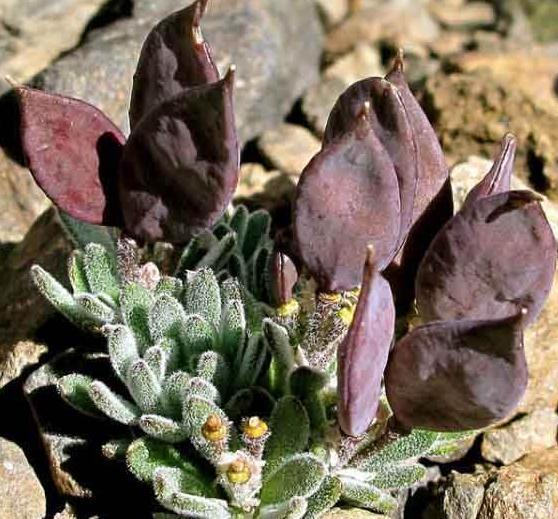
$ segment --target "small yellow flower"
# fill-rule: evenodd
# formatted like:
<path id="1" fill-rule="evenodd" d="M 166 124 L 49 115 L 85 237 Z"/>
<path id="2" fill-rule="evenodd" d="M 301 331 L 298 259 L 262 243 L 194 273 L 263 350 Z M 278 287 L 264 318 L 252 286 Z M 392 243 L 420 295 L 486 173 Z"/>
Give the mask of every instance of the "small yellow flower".
<path id="1" fill-rule="evenodd" d="M 237 459 L 230 464 L 227 470 L 226 474 L 229 481 L 234 484 L 239 484 L 239 485 L 247 483 L 251 477 L 251 473 L 250 468 L 247 462 L 241 459 Z"/>
<path id="2" fill-rule="evenodd" d="M 288 302 L 284 304 L 277 309 L 277 313 L 279 317 L 289 317 L 297 313 L 299 309 L 299 304 L 294 298 Z"/>
<path id="3" fill-rule="evenodd" d="M 341 319 L 346 326 L 350 326 L 353 320 L 356 307 L 356 305 L 348 305 L 350 306 L 345 306 L 339 310 L 338 314 L 337 314 L 340 319 Z"/>
<path id="4" fill-rule="evenodd" d="M 343 296 L 339 293 L 320 293 L 318 296 L 320 300 L 321 301 L 325 303 L 332 303 L 332 304 L 340 302 Z"/>
<path id="5" fill-rule="evenodd" d="M 205 439 L 212 442 L 216 442 L 224 440 L 226 438 L 228 430 L 227 426 L 219 416 L 215 414 L 210 414 L 202 427 L 202 433 Z"/>
<path id="6" fill-rule="evenodd" d="M 255 415 L 244 422 L 243 427 L 243 431 L 247 438 L 255 440 L 262 438 L 268 431 L 268 427 L 267 423 Z"/>

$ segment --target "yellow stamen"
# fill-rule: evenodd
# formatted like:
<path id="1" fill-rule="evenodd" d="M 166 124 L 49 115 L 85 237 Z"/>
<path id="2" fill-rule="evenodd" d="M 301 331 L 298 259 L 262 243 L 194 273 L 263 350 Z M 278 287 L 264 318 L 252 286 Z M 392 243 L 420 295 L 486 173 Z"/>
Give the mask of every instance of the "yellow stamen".
<path id="1" fill-rule="evenodd" d="M 229 481 L 234 484 L 244 484 L 248 482 L 251 477 L 251 473 L 250 469 L 248 465 L 245 461 L 241 460 L 236 460 L 230 464 L 227 470 L 226 474 Z"/>
<path id="2" fill-rule="evenodd" d="M 291 299 L 290 301 L 284 304 L 277 309 L 277 313 L 279 317 L 289 317 L 297 313 L 299 309 L 299 303 L 295 299 Z"/>
<path id="3" fill-rule="evenodd" d="M 346 306 L 340 309 L 338 313 L 337 314 L 338 316 L 343 322 L 346 326 L 350 326 L 354 318 L 355 311 L 356 307 L 356 305 L 349 305 L 351 306 Z"/>
<path id="4" fill-rule="evenodd" d="M 258 439 L 265 435 L 268 431 L 268 427 L 267 423 L 256 416 L 254 416 L 247 420 L 243 425 L 243 431 L 246 436 L 251 439 Z"/>
<path id="5" fill-rule="evenodd" d="M 318 296 L 319 300 L 325 303 L 337 303 L 342 300 L 342 295 L 339 293 L 320 293 Z"/>
<path id="6" fill-rule="evenodd" d="M 217 442 L 225 439 L 227 435 L 227 426 L 218 415 L 213 414 L 209 415 L 206 421 L 202 427 L 202 433 L 205 439 L 212 442 Z"/>

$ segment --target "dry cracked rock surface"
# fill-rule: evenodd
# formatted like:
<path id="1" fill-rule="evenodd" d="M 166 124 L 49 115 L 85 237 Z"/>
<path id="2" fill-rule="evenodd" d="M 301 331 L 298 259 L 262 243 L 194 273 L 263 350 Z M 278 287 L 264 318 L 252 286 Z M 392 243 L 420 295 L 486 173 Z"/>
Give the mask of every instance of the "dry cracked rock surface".
<path id="1" fill-rule="evenodd" d="M 405 50 L 408 78 L 436 129 L 450 161 L 456 207 L 491 165 L 489 160 L 504 132 L 513 131 L 520 141 L 513 187 L 536 189 L 544 198 L 543 206 L 553 229 L 558 230 L 558 7 L 555 0 L 212 0 L 202 28 L 215 49 L 220 70 L 235 62 L 238 72 L 236 101 L 238 124 L 244 146 L 237 200 L 270 210 L 279 226 L 288 229 L 292 196 L 302 168 L 319 148 L 328 114 L 340 93 L 352 82 L 370 75 L 384 75 L 398 46 Z M 77 346 L 98 347 L 96 341 L 63 323 L 33 289 L 27 274 L 34 261 L 62 279 L 71 244 L 48 200 L 38 191 L 24 165 L 18 141 L 18 112 L 8 84 L 0 81 L 0 287 L 0 404 L 11 418 L 0 425 L 0 455 L 0 519 L 31 517 L 120 517 L 109 483 L 117 475 L 113 463 L 96 460 L 92 447 L 115 432 L 107 428 L 92 440 L 89 425 L 59 403 L 51 379 L 51 370 L 65 364 L 64 351 Z M 409 496 L 399 515 L 400 519 L 545 519 L 558 516 L 558 286 L 556 282 L 546 307 L 525 338 L 530 374 L 528 391 L 516 414 L 462 448 L 462 459 L 436 465 L 437 480 Z M 0 0 L 0 76 L 87 100 L 103 109 L 124 129 L 133 70 L 142 40 L 155 21 L 186 4 L 184 0 Z M 326 516 L 331 519 L 383 518 L 370 512 L 338 508 Z M 146 509 L 149 496 L 132 484 L 122 490 Z M 72 428 L 60 428 L 60 423 L 72 423 Z"/>

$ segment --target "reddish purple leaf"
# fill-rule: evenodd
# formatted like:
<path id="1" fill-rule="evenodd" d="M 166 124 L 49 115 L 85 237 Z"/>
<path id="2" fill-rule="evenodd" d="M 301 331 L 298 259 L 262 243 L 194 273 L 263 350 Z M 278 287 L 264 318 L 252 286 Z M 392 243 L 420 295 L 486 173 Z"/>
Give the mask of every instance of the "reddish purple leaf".
<path id="1" fill-rule="evenodd" d="M 368 244 L 374 244 L 380 270 L 390 262 L 396 251 L 400 225 L 400 208 L 398 184 L 392 161 L 371 127 L 367 117 L 363 114 L 357 127 L 346 135 L 329 143 L 315 156 L 302 173 L 297 189 L 295 209 L 295 240 L 304 263 L 318 283 L 322 291 L 339 291 L 351 289 L 361 284 L 362 270 Z"/>
<path id="2" fill-rule="evenodd" d="M 271 284 L 273 299 L 274 303 L 279 307 L 290 302 L 293 298 L 293 290 L 298 280 L 298 273 L 295 265 L 291 259 L 285 254 L 281 252 L 275 252 L 272 260 L 271 271 Z"/>
<path id="3" fill-rule="evenodd" d="M 526 322 L 531 323 L 536 319 L 551 288 L 556 262 L 556 241 L 536 195 L 526 191 L 513 191 L 481 198 L 467 205 L 440 231 L 431 245 L 420 266 L 416 282 L 417 303 L 420 315 L 426 320 L 481 319 L 488 317 L 498 319 L 517 314 L 520 307 L 528 310 Z"/>
<path id="4" fill-rule="evenodd" d="M 117 127 L 98 109 L 82 101 L 75 99 L 47 93 L 26 87 L 18 87 L 16 91 L 19 98 L 21 114 L 21 140 L 27 164 L 36 182 L 57 207 L 77 219 L 94 224 L 118 225 L 121 219 L 116 187 L 118 167 L 125 138 Z"/>
<path id="5" fill-rule="evenodd" d="M 465 201 L 464 205 L 470 204 L 476 201 L 477 199 L 499 193 L 504 193 L 510 191 L 512 173 L 517 146 L 517 139 L 511 134 L 507 134 L 502 141 L 500 151 L 495 159 L 492 167 L 485 177 L 469 192 Z"/>
<path id="6" fill-rule="evenodd" d="M 417 327 L 397 343 L 390 356 L 385 375 L 385 384 L 388 401 L 398 421 L 408 428 L 416 427 L 440 431 L 459 431 L 486 427 L 508 416 L 520 400 L 527 386 L 528 375 L 522 340 L 522 313 L 517 316 L 501 320 L 472 320 L 436 322 Z"/>
<path id="7" fill-rule="evenodd" d="M 134 78 L 130 108 L 130 122 L 132 129 L 137 125 L 141 118 L 160 103 L 191 87 L 215 82 L 219 80 L 219 73 L 213 61 L 210 48 L 203 38 L 200 27 L 200 23 L 207 6 L 208 0 L 198 0 L 188 7 L 165 18 L 151 31 L 143 45 Z"/>
<path id="8" fill-rule="evenodd" d="M 390 286 L 378 271 L 374 258 L 373 248 L 370 247 L 363 274 L 363 284 L 353 320 L 347 335 L 338 349 L 338 419 L 341 429 L 350 436 L 359 436 L 365 433 L 376 414 L 380 397 L 382 379 L 394 333 L 395 311 Z"/>
<path id="9" fill-rule="evenodd" d="M 415 192 L 417 187 L 418 165 L 417 149 L 413 129 L 407 115 L 401 95 L 396 87 L 382 78 L 372 77 L 353 84 L 341 95 L 331 111 L 324 136 L 324 146 L 354 129 L 363 106 L 367 107 L 366 115 L 374 132 L 392 160 L 398 180 L 401 212 L 401 223 L 398 249 L 404 241 L 412 221 Z"/>
<path id="10" fill-rule="evenodd" d="M 239 148 L 234 120 L 233 99 L 234 73 L 232 69 L 223 80 L 212 84 L 191 88 L 162 103 L 147 115 L 133 131 L 125 147 L 120 171 L 119 186 L 126 230 L 132 237 L 149 242 L 160 240 L 183 244 L 196 233 L 213 225 L 222 214 L 231 200 L 238 181 L 239 167 Z"/>

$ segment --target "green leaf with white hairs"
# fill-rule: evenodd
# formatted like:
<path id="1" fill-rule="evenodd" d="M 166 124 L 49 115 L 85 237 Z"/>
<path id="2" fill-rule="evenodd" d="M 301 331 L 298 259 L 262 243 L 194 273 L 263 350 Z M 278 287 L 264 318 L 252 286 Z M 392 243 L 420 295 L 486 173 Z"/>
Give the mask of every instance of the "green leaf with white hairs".
<path id="1" fill-rule="evenodd" d="M 183 289 L 183 283 L 181 279 L 175 277 L 167 276 L 162 276 L 155 289 L 154 293 L 156 298 L 162 295 L 168 295 L 176 299 L 180 299 Z"/>
<path id="2" fill-rule="evenodd" d="M 236 375 L 234 383 L 235 390 L 245 387 L 249 387 L 255 384 L 259 377 L 265 364 L 268 354 L 265 341 L 262 335 L 258 333 L 251 336 L 246 342 L 243 348 L 239 349 L 237 355 L 235 362 L 235 371 Z"/>
<path id="3" fill-rule="evenodd" d="M 135 425 L 140 415 L 140 410 L 137 406 L 115 393 L 102 382 L 98 381 L 93 381 L 89 387 L 89 396 L 99 410 L 112 419 L 126 425 Z"/>
<path id="4" fill-rule="evenodd" d="M 266 462 L 264 469 L 266 473 L 275 468 L 283 457 L 302 452 L 307 448 L 310 435 L 310 424 L 306 410 L 300 400 L 292 396 L 286 396 L 278 400 L 270 418 L 270 430 L 272 434 L 266 443 L 264 458 Z"/>
<path id="5" fill-rule="evenodd" d="M 426 455 L 431 456 L 448 456 L 452 454 L 457 450 L 463 447 L 465 440 L 473 438 L 479 431 L 474 431 L 452 432 L 439 432 L 436 440 Z"/>
<path id="6" fill-rule="evenodd" d="M 166 378 L 163 383 L 161 396 L 160 400 L 163 407 L 167 414 L 175 418 L 182 418 L 182 407 L 190 384 L 191 376 L 190 374 L 184 371 L 176 371 Z"/>
<path id="7" fill-rule="evenodd" d="M 398 501 L 388 493 L 381 490 L 364 480 L 342 476 L 340 479 L 342 487 L 342 498 L 349 503 L 356 506 L 372 510 L 376 512 L 386 513 L 390 513 L 397 509 L 398 505 Z"/>
<path id="8" fill-rule="evenodd" d="M 118 301 L 120 291 L 116 260 L 115 255 L 99 244 L 95 243 L 90 243 L 85 246 L 84 263 L 84 268 L 88 283 L 93 293 L 98 294 L 104 294 L 112 298 L 114 302 Z"/>
<path id="9" fill-rule="evenodd" d="M 226 403 L 224 410 L 231 420 L 236 423 L 246 416 L 251 416 L 255 414 L 262 416 L 270 416 L 276 403 L 274 399 L 268 391 L 263 388 L 257 386 L 243 389 L 233 394 Z"/>
<path id="10" fill-rule="evenodd" d="M 372 446 L 369 454 L 365 451 L 358 455 L 357 468 L 362 470 L 371 472 L 384 466 L 419 458 L 427 454 L 436 442 L 439 433 L 430 431 L 415 429 L 409 434 L 399 437 L 379 450 Z"/>
<path id="11" fill-rule="evenodd" d="M 210 268 L 217 272 L 226 265 L 237 244 L 237 238 L 235 232 L 229 232 L 219 239 L 219 241 L 209 249 L 205 255 L 199 260 L 196 266 L 198 268 L 203 268 L 205 267 Z"/>
<path id="12" fill-rule="evenodd" d="M 263 328 L 266 343 L 273 357 L 273 362 L 270 371 L 271 384 L 274 392 L 284 393 L 288 392 L 288 387 L 289 375 L 295 365 L 295 359 L 294 350 L 291 344 L 287 330 L 270 319 L 264 319 Z"/>
<path id="13" fill-rule="evenodd" d="M 157 411 L 161 389 L 158 379 L 144 359 L 138 359 L 131 364 L 127 374 L 127 386 L 136 403 L 144 413 L 153 413 Z"/>
<path id="14" fill-rule="evenodd" d="M 382 489 L 397 489 L 411 487 L 425 478 L 427 474 L 426 468 L 420 464 L 415 463 L 408 465 L 400 465 L 386 466 L 376 470 L 369 482 L 376 487 Z"/>
<path id="15" fill-rule="evenodd" d="M 296 496 L 308 498 L 316 492 L 320 487 L 327 473 L 327 468 L 323 461 L 311 454 L 307 453 L 301 453 L 284 458 L 271 471 L 267 472 L 263 479 L 263 485 L 261 493 L 261 499 L 263 504 L 279 503 L 290 499 Z"/>
<path id="16" fill-rule="evenodd" d="M 166 374 L 167 368 L 167 355 L 163 349 L 159 346 L 153 346 L 146 351 L 143 358 L 148 365 L 151 370 L 155 375 L 158 381 L 162 382 Z"/>
<path id="17" fill-rule="evenodd" d="M 154 303 L 155 299 L 148 289 L 138 283 L 133 282 L 125 285 L 122 290 L 121 295 L 121 309 L 124 322 L 132 331 L 137 341 L 139 352 L 142 353 L 152 344 L 152 341 L 149 324 L 149 316 L 150 310 Z"/>
<path id="18" fill-rule="evenodd" d="M 242 252 L 245 258 L 251 258 L 258 247 L 264 240 L 268 238 L 271 226 L 271 217 L 267 211 L 263 210 L 258 210 L 250 213 L 247 229 L 243 243 Z"/>
<path id="19" fill-rule="evenodd" d="M 72 322 L 78 326 L 87 327 L 95 324 L 85 310 L 78 305 L 71 293 L 52 276 L 41 267 L 34 264 L 31 268 L 31 276 L 35 285 L 43 296 L 62 314 Z"/>
<path id="20" fill-rule="evenodd" d="M 181 339 L 183 346 L 183 352 L 185 359 L 189 359 L 192 355 L 197 355 L 205 351 L 213 349 L 215 338 L 215 330 L 213 326 L 209 324 L 205 318 L 200 315 L 188 315 L 185 319 L 181 335 Z"/>
<path id="21" fill-rule="evenodd" d="M 163 467 L 161 468 L 156 468 L 153 473 L 153 486 L 156 498 L 164 507 L 178 514 L 194 519 L 231 519 L 232 517 L 228 509 L 227 502 L 223 500 L 198 496 L 192 494 L 188 488 L 189 479 L 185 478 L 181 470 L 176 468 L 171 468 Z"/>
<path id="22" fill-rule="evenodd" d="M 84 312 L 87 315 L 91 322 L 100 326 L 114 322 L 116 318 L 116 314 L 113 308 L 104 302 L 100 297 L 90 294 L 86 294 L 82 293 L 75 296 L 75 300 L 77 304 Z"/>
<path id="23" fill-rule="evenodd" d="M 245 341 L 246 327 L 246 322 L 243 304 L 241 300 L 236 300 L 228 303 L 223 310 L 223 318 L 221 322 L 221 339 L 223 351 L 228 355 L 234 358 L 235 354 L 243 345 Z"/>
<path id="24" fill-rule="evenodd" d="M 132 362 L 136 361 L 139 357 L 138 350 L 134 336 L 129 327 L 122 325 L 107 325 L 103 328 L 103 332 L 107 338 L 107 345 L 110 361 L 113 368 L 116 373 L 121 380 L 126 381 L 128 370 Z"/>
<path id="25" fill-rule="evenodd" d="M 68 260 L 68 272 L 70 283 L 75 294 L 92 292 L 85 273 L 84 262 L 84 253 L 80 250 L 74 250 L 71 254 Z"/>
<path id="26" fill-rule="evenodd" d="M 228 266 L 228 270 L 231 276 L 239 280 L 242 285 L 245 285 L 247 282 L 247 268 L 246 263 L 241 255 L 237 253 L 233 253 L 229 260 Z"/>
<path id="27" fill-rule="evenodd" d="M 236 207 L 233 213 L 230 218 L 229 223 L 229 227 L 236 232 L 239 246 L 241 247 L 244 242 L 248 226 L 249 216 L 249 212 L 245 205 L 240 204 Z"/>
<path id="28" fill-rule="evenodd" d="M 210 248 L 216 245 L 218 241 L 211 231 L 206 230 L 194 237 L 187 245 L 184 249 L 179 260 L 176 274 L 184 280 L 186 271 L 190 271 L 195 269 L 200 261 Z"/>
<path id="29" fill-rule="evenodd" d="M 294 497 L 288 501 L 281 503 L 265 506 L 261 508 L 258 517 L 260 519 L 301 519 L 305 516 L 308 506 L 308 501 L 302 497 Z"/>
<path id="30" fill-rule="evenodd" d="M 187 432 L 182 424 L 169 418 L 155 414 L 145 414 L 140 417 L 138 424 L 142 431 L 155 439 L 169 443 L 179 443 L 185 441 L 188 437 Z"/>
<path id="31" fill-rule="evenodd" d="M 308 498 L 308 503 L 306 519 L 317 519 L 320 517 L 333 507 L 340 499 L 342 491 L 342 486 L 340 480 L 336 477 L 327 474 L 317 492 Z"/>
<path id="32" fill-rule="evenodd" d="M 117 233 L 115 229 L 110 228 L 103 226 L 99 226 L 78 220 L 63 212 L 59 211 L 58 213 L 64 228 L 76 247 L 83 249 L 90 243 L 97 243 L 112 253 L 116 253 L 116 245 Z"/>
<path id="33" fill-rule="evenodd" d="M 131 440 L 126 438 L 127 439 L 118 439 L 110 440 L 103 444 L 101 448 L 102 455 L 106 458 L 112 460 L 116 460 L 120 461 L 125 459 L 128 447 L 131 443 Z"/>
<path id="34" fill-rule="evenodd" d="M 210 382 L 200 377 L 193 377 L 188 381 L 187 393 L 187 397 L 195 396 L 203 398 L 209 400 L 213 402 L 220 402 L 220 394 L 217 388 Z"/>
<path id="35" fill-rule="evenodd" d="M 85 414 L 96 417 L 103 416 L 91 398 L 89 392 L 89 388 L 94 379 L 85 375 L 74 373 L 59 378 L 57 382 L 57 387 L 60 394 L 64 400 L 77 410 Z"/>
<path id="36" fill-rule="evenodd" d="M 149 327 L 153 340 L 157 341 L 165 337 L 168 337 L 180 341 L 187 323 L 186 318 L 186 314 L 181 304 L 175 299 L 167 295 L 161 295 L 154 303 L 149 313 Z"/>
<path id="37" fill-rule="evenodd" d="M 230 374 L 230 367 L 221 354 L 214 351 L 206 351 L 199 356 L 196 369 L 197 376 L 206 380 L 212 384 L 222 393 L 227 390 Z"/>
<path id="38" fill-rule="evenodd" d="M 263 301 L 269 300 L 267 287 L 269 282 L 266 278 L 267 270 L 271 255 L 271 246 L 260 246 L 255 252 L 252 260 L 250 263 L 250 280 L 249 285 L 254 295 L 258 300 Z"/>
<path id="39" fill-rule="evenodd" d="M 221 301 L 219 284 L 211 269 L 205 268 L 198 271 L 188 283 L 185 290 L 184 301 L 183 301 L 185 310 L 188 315 L 196 314 L 202 316 L 215 330 L 219 330 L 221 317 Z"/>
<path id="40" fill-rule="evenodd" d="M 215 462 L 219 454 L 216 450 L 214 444 L 206 439 L 202 433 L 202 429 L 207 420 L 210 415 L 216 415 L 225 423 L 229 422 L 224 412 L 213 402 L 207 399 L 197 396 L 193 396 L 186 399 L 183 408 L 183 423 L 188 433 L 191 442 L 196 449 L 208 460 Z M 224 440 L 224 449 L 227 450 L 228 441 Z"/>
<path id="41" fill-rule="evenodd" d="M 155 346 L 161 349 L 165 352 L 166 358 L 166 372 L 170 373 L 182 367 L 182 345 L 177 340 L 167 337 L 163 337 L 156 342 Z"/>

